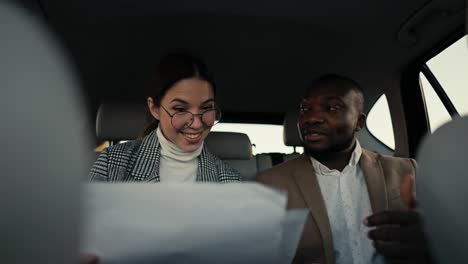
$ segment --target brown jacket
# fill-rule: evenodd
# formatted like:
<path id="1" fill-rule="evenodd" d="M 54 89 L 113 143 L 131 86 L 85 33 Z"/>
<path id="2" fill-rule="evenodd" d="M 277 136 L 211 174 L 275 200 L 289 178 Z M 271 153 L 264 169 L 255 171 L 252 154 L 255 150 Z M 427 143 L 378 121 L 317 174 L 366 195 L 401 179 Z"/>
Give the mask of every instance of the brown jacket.
<path id="1" fill-rule="evenodd" d="M 288 208 L 309 208 L 309 213 L 295 257 L 294 263 L 335 263 L 332 237 L 330 225 L 318 182 L 310 158 L 303 154 L 301 156 L 258 174 L 257 181 L 267 185 L 283 189 L 288 192 Z M 388 209 L 404 208 L 400 197 L 400 187 L 402 176 L 409 174 L 415 175 L 415 164 L 414 160 L 385 156 L 363 149 L 359 164 L 366 179 L 372 211 L 377 212 Z"/>

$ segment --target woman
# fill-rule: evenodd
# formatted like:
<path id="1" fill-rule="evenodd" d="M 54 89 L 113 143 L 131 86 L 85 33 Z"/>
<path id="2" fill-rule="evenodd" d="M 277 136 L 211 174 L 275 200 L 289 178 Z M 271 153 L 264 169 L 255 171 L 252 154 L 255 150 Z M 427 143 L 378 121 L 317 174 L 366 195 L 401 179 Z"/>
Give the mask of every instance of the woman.
<path id="1" fill-rule="evenodd" d="M 110 182 L 123 181 L 169 182 L 219 182 L 223 183 L 240 181 L 239 173 L 211 153 L 205 148 L 203 143 L 213 126 L 219 121 L 221 114 L 215 100 L 215 84 L 204 63 L 199 59 L 187 54 L 179 53 L 165 55 L 158 65 L 150 83 L 151 93 L 147 98 L 148 109 L 153 121 L 146 129 L 142 138 L 124 143 L 115 145 L 104 150 L 92 168 L 90 175 L 92 181 L 106 181 Z"/>

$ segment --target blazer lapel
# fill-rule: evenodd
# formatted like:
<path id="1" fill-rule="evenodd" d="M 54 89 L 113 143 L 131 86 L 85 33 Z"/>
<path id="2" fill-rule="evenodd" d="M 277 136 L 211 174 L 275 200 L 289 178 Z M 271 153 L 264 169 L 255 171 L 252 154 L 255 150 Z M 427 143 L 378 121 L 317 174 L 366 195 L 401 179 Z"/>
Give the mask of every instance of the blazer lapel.
<path id="1" fill-rule="evenodd" d="M 201 181 L 202 182 L 217 182 L 218 180 L 218 174 L 210 152 L 204 147 L 203 147 L 202 151 L 198 159 L 198 166 L 196 180 L 197 182 Z"/>
<path id="2" fill-rule="evenodd" d="M 378 155 L 374 153 L 367 150 L 363 149 L 359 164 L 363 172 L 367 185 L 369 196 L 371 206 L 374 213 L 382 211 L 388 209 L 387 191 L 386 186 L 383 170 L 381 164 L 378 159 Z"/>
<path id="3" fill-rule="evenodd" d="M 136 159 L 135 164 L 132 170 L 131 175 L 134 181 L 153 181 L 160 182 L 159 173 L 160 155 L 161 151 L 159 143 L 157 139 L 156 130 L 155 130 L 142 139 L 142 143 L 139 150 L 136 154 Z"/>
<path id="4" fill-rule="evenodd" d="M 309 158 L 304 153 L 297 161 L 294 173 L 294 179 L 311 213 L 313 219 L 319 228 L 325 251 L 325 256 L 329 263 L 334 263 L 333 243 L 330 225 L 327 212 L 320 188 L 315 171 Z"/>

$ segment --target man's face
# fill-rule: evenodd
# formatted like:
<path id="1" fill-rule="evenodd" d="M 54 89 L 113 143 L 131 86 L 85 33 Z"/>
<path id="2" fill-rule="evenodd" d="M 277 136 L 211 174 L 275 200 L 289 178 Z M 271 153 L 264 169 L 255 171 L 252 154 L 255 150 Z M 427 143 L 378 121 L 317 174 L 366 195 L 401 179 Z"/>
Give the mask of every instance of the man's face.
<path id="1" fill-rule="evenodd" d="M 356 91 L 343 87 L 339 87 L 331 83 L 332 84 L 320 84 L 310 90 L 308 94 L 301 103 L 300 108 L 298 123 L 304 145 L 307 151 L 312 154 L 322 154 L 340 151 L 349 147 L 354 141 L 354 132 L 364 127 L 365 117 L 359 106 L 359 95 Z"/>

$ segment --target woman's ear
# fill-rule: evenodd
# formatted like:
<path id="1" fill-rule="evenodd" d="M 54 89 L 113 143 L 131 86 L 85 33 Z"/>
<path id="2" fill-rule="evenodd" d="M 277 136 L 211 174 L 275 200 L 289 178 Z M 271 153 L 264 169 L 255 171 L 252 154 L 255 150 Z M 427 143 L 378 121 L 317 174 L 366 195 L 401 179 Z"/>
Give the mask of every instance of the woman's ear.
<path id="1" fill-rule="evenodd" d="M 147 100 L 147 105 L 149 110 L 151 114 L 155 119 L 160 120 L 160 110 L 158 106 L 156 105 L 154 99 L 150 97 L 148 97 Z"/>

